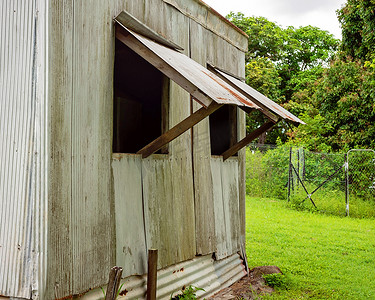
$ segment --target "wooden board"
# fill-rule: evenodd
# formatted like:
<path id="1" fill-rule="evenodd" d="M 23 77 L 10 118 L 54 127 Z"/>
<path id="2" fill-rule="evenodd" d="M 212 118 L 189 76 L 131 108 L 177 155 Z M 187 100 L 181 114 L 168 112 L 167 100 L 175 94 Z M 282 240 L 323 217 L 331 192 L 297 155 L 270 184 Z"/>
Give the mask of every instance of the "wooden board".
<path id="1" fill-rule="evenodd" d="M 225 209 L 227 224 L 228 243 L 230 243 L 229 253 L 227 254 L 232 254 L 240 250 L 239 244 L 240 238 L 239 198 L 238 183 L 238 158 L 230 158 L 222 163 L 221 173 L 222 179 L 222 185 L 224 208 L 225 206 L 226 210 Z"/>
<path id="2" fill-rule="evenodd" d="M 240 250 L 240 224 L 238 180 L 238 158 L 231 158 L 223 162 L 222 157 L 213 157 L 211 160 L 211 164 L 214 192 L 214 209 L 216 225 L 215 231 L 217 243 L 215 251 L 216 256 L 219 260 Z"/>
<path id="3" fill-rule="evenodd" d="M 209 119 L 207 118 L 193 127 L 193 153 L 194 175 L 195 203 L 196 232 L 197 246 L 197 254 L 205 255 L 213 252 L 216 246 L 215 223 L 214 211 L 213 186 L 212 177 L 210 173 L 211 169 L 211 155 L 209 131 Z M 206 29 L 202 28 L 199 24 L 194 21 L 190 20 L 190 33 L 191 45 L 190 54 L 191 58 L 206 67 L 206 50 L 205 43 L 207 35 Z M 193 102 L 193 111 L 196 111 L 200 108 L 199 104 Z"/>
<path id="4" fill-rule="evenodd" d="M 72 58 L 73 28 L 73 1 L 51 2 L 49 10 L 53 17 L 49 18 L 49 23 L 48 27 L 50 32 L 48 66 L 50 75 L 48 84 L 49 96 L 49 120 L 48 139 L 49 143 L 48 178 L 48 223 L 47 264 L 47 290 L 45 295 L 46 299 L 61 298 L 72 293 L 72 247 L 70 218 L 71 213 L 71 103 L 73 96 L 72 86 L 73 76 L 72 71 L 73 63 Z"/>
<path id="5" fill-rule="evenodd" d="M 219 68 L 233 74 L 237 75 L 241 78 L 245 78 L 245 68 L 244 64 L 245 58 L 245 53 L 237 48 L 225 43 L 226 42 L 211 32 L 207 32 L 207 42 L 210 46 L 207 51 L 207 60 Z M 239 213 L 241 237 L 240 240 L 245 244 L 245 232 L 246 228 L 245 219 L 246 217 L 245 212 L 246 182 L 245 184 L 246 177 L 245 162 L 246 158 L 245 153 L 245 149 L 243 149 L 238 152 L 238 182 L 239 204 Z M 246 125 L 245 113 L 241 110 L 237 108 L 238 122 L 237 121 L 238 127 L 237 132 L 238 136 L 238 140 L 245 138 L 246 130 L 245 123 Z"/>
<path id="6" fill-rule="evenodd" d="M 113 85 L 113 73 L 111 69 L 112 59 L 108 54 L 112 41 L 108 21 L 108 3 L 104 2 L 93 1 L 90 3 L 74 3 L 73 52 L 73 99 L 71 111 L 72 119 L 72 211 L 71 215 L 73 268 L 73 293 L 77 294 L 86 291 L 87 287 L 100 285 L 107 280 L 109 271 L 115 262 L 114 231 L 114 215 L 112 197 L 111 170 L 112 126 L 113 103 L 111 90 Z M 89 14 L 86 5 L 90 6 Z"/>
<path id="7" fill-rule="evenodd" d="M 125 277 L 137 274 L 141 275 L 147 272 L 147 256 L 144 217 L 143 212 L 142 185 L 142 161 L 139 155 L 124 154 L 120 154 L 112 160 L 112 164 L 114 183 L 115 214 L 116 224 L 116 266 L 123 266 L 123 271 L 122 276 Z"/>
<path id="8" fill-rule="evenodd" d="M 215 254 L 217 259 L 222 259 L 228 256 L 228 249 L 231 249 L 231 239 L 228 239 L 227 233 L 230 232 L 230 228 L 227 224 L 228 220 L 226 220 L 228 208 L 229 207 L 224 205 L 223 197 L 222 182 L 222 177 L 221 166 L 223 162 L 222 157 L 212 157 L 211 160 L 211 170 L 212 174 L 213 186 L 214 205 L 213 209 L 215 218 L 215 227 L 216 243 Z"/>
<path id="9" fill-rule="evenodd" d="M 175 219 L 174 210 L 174 205 L 171 167 L 168 159 L 166 155 L 159 156 L 157 155 L 144 160 L 142 165 L 143 181 L 143 193 L 145 209 L 146 236 L 148 249 L 157 249 L 159 254 L 158 257 L 158 268 L 167 266 L 176 262 L 179 247 L 178 242 L 178 237 L 175 229 L 179 226 Z"/>

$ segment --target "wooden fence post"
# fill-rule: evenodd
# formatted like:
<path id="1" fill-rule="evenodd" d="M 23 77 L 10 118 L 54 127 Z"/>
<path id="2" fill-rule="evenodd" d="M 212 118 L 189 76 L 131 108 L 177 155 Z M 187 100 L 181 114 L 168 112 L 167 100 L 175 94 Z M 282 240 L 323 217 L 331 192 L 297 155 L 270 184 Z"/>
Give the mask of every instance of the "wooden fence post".
<path id="1" fill-rule="evenodd" d="M 156 296 L 157 278 L 157 266 L 158 250 L 154 249 L 150 249 L 148 252 L 148 265 L 147 286 L 147 300 L 156 300 Z"/>
<path id="2" fill-rule="evenodd" d="M 111 268 L 111 270 L 109 274 L 109 279 L 107 287 L 105 300 L 115 300 L 116 298 L 120 283 L 123 269 L 120 267 L 114 266 L 116 267 Z"/>

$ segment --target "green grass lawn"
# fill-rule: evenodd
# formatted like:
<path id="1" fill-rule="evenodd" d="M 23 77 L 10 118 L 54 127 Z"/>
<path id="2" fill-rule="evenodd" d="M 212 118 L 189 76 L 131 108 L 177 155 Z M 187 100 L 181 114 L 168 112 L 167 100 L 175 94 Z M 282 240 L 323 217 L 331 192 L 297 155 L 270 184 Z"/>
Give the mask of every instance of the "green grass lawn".
<path id="1" fill-rule="evenodd" d="M 247 237 L 246 249 L 250 268 L 263 265 L 277 265 L 285 274 L 286 287 L 278 289 L 278 291 L 266 299 L 375 299 L 375 220 L 342 218 L 303 211 L 296 211 L 287 208 L 284 201 L 248 197 L 246 205 Z"/>

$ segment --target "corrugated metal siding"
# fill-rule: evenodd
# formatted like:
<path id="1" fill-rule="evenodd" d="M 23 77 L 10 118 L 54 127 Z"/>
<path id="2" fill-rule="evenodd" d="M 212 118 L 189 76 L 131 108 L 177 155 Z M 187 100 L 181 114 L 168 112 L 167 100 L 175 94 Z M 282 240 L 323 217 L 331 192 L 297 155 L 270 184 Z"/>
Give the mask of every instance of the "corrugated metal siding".
<path id="1" fill-rule="evenodd" d="M 116 262 L 126 264 L 135 262 L 123 252 L 132 240 L 139 238 L 139 231 L 131 232 L 127 228 L 127 203 L 140 200 L 140 194 L 144 192 L 147 227 L 147 247 L 157 247 L 161 251 L 160 266 L 170 265 L 194 257 L 196 253 L 194 206 L 193 172 L 191 132 L 187 132 L 170 143 L 168 156 L 152 156 L 142 162 L 142 176 L 135 172 L 134 185 L 124 184 L 124 176 L 132 176 L 129 172 L 131 168 L 139 170 L 139 163 L 135 160 L 116 161 L 111 158 L 112 114 L 112 85 L 114 44 L 111 19 L 125 9 L 156 31 L 161 33 L 185 49 L 184 55 L 189 55 L 189 44 L 195 39 L 189 40 L 189 18 L 161 0 L 125 1 L 105 1 L 93 0 L 83 3 L 71 0 L 58 1 L 50 1 L 49 18 L 49 98 L 51 110 L 49 114 L 50 159 L 48 166 L 49 189 L 48 262 L 48 291 L 45 299 L 61 298 L 73 294 L 84 292 L 107 281 L 109 268 Z M 190 114 L 190 95 L 171 81 L 169 112 L 169 123 L 172 127 Z M 129 272 L 141 272 L 145 262 L 141 257 Z M 231 66 L 236 52 L 232 50 L 225 58 L 226 65 Z M 142 224 L 139 206 L 136 210 L 138 224 Z M 160 173 L 166 180 L 157 182 L 156 172 Z M 209 138 L 207 129 L 201 142 L 206 143 Z M 131 236 L 118 238 L 114 234 L 131 234 Z M 158 237 L 160 226 L 166 236 Z M 210 180 L 210 167 L 205 176 Z M 206 40 L 202 47 L 210 47 Z M 171 233 L 165 230 L 169 227 L 173 229 Z M 129 194 L 125 195 L 127 188 L 131 189 Z M 206 63 L 202 54 L 202 64 Z M 196 2 L 190 0 L 192 7 Z M 205 159 L 210 160 L 209 153 Z"/>
<path id="2" fill-rule="evenodd" d="M 112 32 L 112 16 L 109 8 L 114 3 L 106 1 L 65 1 L 50 1 L 49 18 L 49 99 L 51 107 L 48 132 L 50 137 L 49 184 L 50 192 L 49 199 L 48 288 L 46 299 L 59 298 L 82 292 L 93 286 L 98 286 L 107 280 L 107 271 L 115 262 L 115 252 L 113 190 L 111 168 L 112 128 L 113 50 L 114 42 Z"/>
<path id="3" fill-rule="evenodd" d="M 45 2 L 41 1 L 6 0 L 0 2 L 0 142 L 0 291 L 1 295 L 24 298 L 38 298 L 38 290 L 43 288 L 45 249 L 45 201 L 46 197 L 45 180 L 46 155 L 45 150 L 45 118 L 46 114 L 45 93 L 45 66 L 44 62 L 45 50 Z"/>
<path id="4" fill-rule="evenodd" d="M 157 280 L 157 299 L 161 300 L 166 299 L 170 299 L 171 294 L 175 295 L 179 293 L 183 286 L 187 286 L 191 285 L 202 288 L 206 291 L 197 291 L 197 296 L 201 299 L 206 298 L 214 294 L 221 289 L 226 287 L 237 281 L 247 274 L 238 253 L 221 260 L 215 261 L 209 256 L 205 256 L 197 257 L 191 260 L 180 263 L 158 271 Z M 140 299 L 145 299 L 146 288 L 147 284 L 147 276 L 132 276 L 123 280 L 122 291 L 126 290 L 125 295 L 117 297 L 119 299 L 125 299 L 129 300 Z M 96 289 L 82 296 L 83 300 L 98 300 L 103 298 L 102 290 Z"/>

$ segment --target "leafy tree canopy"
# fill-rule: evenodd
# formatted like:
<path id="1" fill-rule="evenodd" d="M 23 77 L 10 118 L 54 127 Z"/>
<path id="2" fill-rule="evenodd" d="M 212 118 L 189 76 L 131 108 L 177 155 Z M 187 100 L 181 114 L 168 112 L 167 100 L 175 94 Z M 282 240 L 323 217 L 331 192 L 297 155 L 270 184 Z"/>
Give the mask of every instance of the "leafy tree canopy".
<path id="1" fill-rule="evenodd" d="M 322 66 L 328 65 L 338 47 L 339 43 L 331 34 L 316 27 L 310 26 L 295 28 L 291 26 L 283 28 L 263 17 L 247 17 L 241 13 L 231 13 L 226 17 L 233 23 L 249 35 L 248 51 L 246 58 L 246 82 L 254 88 L 280 104 L 285 105 L 293 99 L 296 108 L 301 112 L 304 111 L 298 101 L 306 102 L 311 93 L 307 91 L 313 81 L 322 74 Z M 280 138 L 284 142 L 287 138 L 286 134 L 288 127 L 284 124 L 278 124 L 277 128 L 267 135 L 266 143 L 276 143 L 276 139 Z M 250 132 L 264 122 L 262 115 L 252 115 L 248 120 L 247 127 Z M 305 91 L 302 96 L 300 87 L 304 87 Z"/>
<path id="2" fill-rule="evenodd" d="M 341 48 L 344 53 L 345 54 L 353 59 L 358 59 L 363 61 L 368 60 L 372 60 L 374 57 L 375 33 L 375 0 L 347 0 L 347 4 L 337 11 L 339 22 L 341 23 L 342 33 L 342 41 Z"/>

